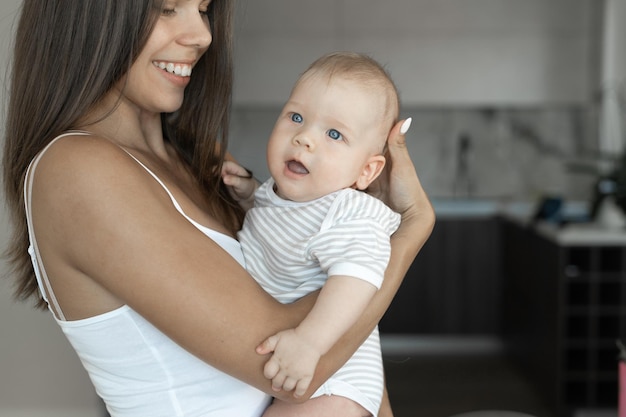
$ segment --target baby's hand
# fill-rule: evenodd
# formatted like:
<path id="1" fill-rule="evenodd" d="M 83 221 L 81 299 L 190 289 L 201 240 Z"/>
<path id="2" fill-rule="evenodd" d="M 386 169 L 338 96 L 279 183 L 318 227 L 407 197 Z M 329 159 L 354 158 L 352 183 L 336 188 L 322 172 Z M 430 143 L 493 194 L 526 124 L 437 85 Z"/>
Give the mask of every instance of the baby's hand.
<path id="1" fill-rule="evenodd" d="M 230 161 L 225 161 L 222 167 L 221 174 L 222 180 L 227 187 L 231 196 L 246 210 L 252 208 L 254 204 L 254 194 L 260 183 L 253 177 L 251 172 L 234 162 Z"/>
<path id="2" fill-rule="evenodd" d="M 264 354 L 274 352 L 264 367 L 264 373 L 265 377 L 272 380 L 272 389 L 277 392 L 282 389 L 286 391 L 294 390 L 294 397 L 298 398 L 304 395 L 312 380 L 316 367 L 321 355 L 312 345 L 298 335 L 294 329 L 289 329 L 278 333 L 268 338 L 256 348 L 257 353 Z"/>

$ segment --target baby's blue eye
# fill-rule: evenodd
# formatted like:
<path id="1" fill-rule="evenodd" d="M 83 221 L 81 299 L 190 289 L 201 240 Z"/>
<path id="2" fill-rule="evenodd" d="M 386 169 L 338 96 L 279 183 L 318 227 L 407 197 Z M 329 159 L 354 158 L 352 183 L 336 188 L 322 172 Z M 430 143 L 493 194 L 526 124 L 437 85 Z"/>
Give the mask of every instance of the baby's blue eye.
<path id="1" fill-rule="evenodd" d="M 303 118 L 300 114 L 296 113 L 293 113 L 291 116 L 291 120 L 296 123 L 302 123 L 303 119 Z"/>
<path id="2" fill-rule="evenodd" d="M 342 139 L 342 134 L 338 131 L 335 129 L 330 129 L 327 133 L 330 138 L 334 140 L 338 140 Z"/>

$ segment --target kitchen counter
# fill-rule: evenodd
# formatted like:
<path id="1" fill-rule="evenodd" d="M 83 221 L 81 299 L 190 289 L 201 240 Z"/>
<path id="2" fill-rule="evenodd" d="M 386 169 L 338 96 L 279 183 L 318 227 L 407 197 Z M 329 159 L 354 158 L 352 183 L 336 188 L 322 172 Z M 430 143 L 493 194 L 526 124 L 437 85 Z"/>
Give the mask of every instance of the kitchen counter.
<path id="1" fill-rule="evenodd" d="M 568 246 L 601 246 L 626 245 L 626 229 L 619 227 L 609 227 L 588 220 L 589 214 L 588 202 L 566 202 L 562 210 L 562 218 L 567 220 L 564 225 L 542 220 L 534 220 L 533 216 L 534 210 L 528 211 L 521 205 L 507 207 L 506 204 L 500 214 L 503 218 L 534 228 L 538 234 L 558 244 Z"/>
<path id="2" fill-rule="evenodd" d="M 537 209 L 538 203 L 530 201 L 490 198 L 473 198 L 467 199 L 445 198 L 433 198 L 431 201 L 438 218 L 464 218 L 485 217 L 502 216 L 524 222 L 531 222 Z M 583 218 L 587 217 L 589 210 L 587 202 L 579 201 L 571 201 L 563 204 L 562 213 L 565 218 Z"/>
<path id="3" fill-rule="evenodd" d="M 535 227 L 536 232 L 550 240 L 563 245 L 576 246 L 626 245 L 626 229 L 602 226 L 593 222 L 585 221 L 589 216 L 589 204 L 584 201 L 569 201 L 564 203 L 561 212 L 562 218 L 571 221 L 567 224 L 559 225 L 552 222 L 533 220 L 538 204 L 528 201 L 512 201 L 493 199 L 471 199 L 433 198 L 432 203 L 438 220 L 453 219 L 481 219 L 493 217 L 499 217 L 522 225 Z"/>
<path id="4" fill-rule="evenodd" d="M 465 199 L 443 198 L 432 198 L 432 202 L 437 218 L 480 218 L 497 216 L 501 209 L 501 202 L 496 199 Z"/>
<path id="5" fill-rule="evenodd" d="M 626 245 L 626 229 L 607 228 L 594 223 L 589 223 L 571 224 L 560 227 L 553 224 L 545 223 L 539 223 L 535 225 L 537 233 L 563 246 L 605 246 Z"/>

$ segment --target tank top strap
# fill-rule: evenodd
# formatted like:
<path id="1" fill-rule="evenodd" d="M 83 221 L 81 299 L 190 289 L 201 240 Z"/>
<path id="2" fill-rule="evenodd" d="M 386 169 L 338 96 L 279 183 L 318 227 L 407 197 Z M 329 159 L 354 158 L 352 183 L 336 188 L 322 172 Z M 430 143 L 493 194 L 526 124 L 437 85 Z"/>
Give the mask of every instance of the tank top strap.
<path id="1" fill-rule="evenodd" d="M 166 192 L 170 198 L 171 202 L 179 213 L 186 219 L 195 226 L 201 228 L 205 227 L 198 223 L 186 214 L 174 196 L 165 184 L 156 174 L 137 158 L 131 153 L 125 149 L 121 147 L 121 148 L 142 167 L 157 181 Z"/>
<path id="2" fill-rule="evenodd" d="M 64 137 L 72 135 L 89 135 L 89 132 L 75 131 L 69 131 L 56 137 L 39 152 L 31 162 L 27 168 L 24 185 L 24 200 L 26 217 L 30 244 L 28 250 L 41 295 L 44 300 L 47 304 L 48 308 L 57 319 L 65 321 L 65 317 L 53 291 L 41 259 L 34 232 L 32 217 L 32 190 L 34 178 L 34 172 L 40 160 L 47 150 L 58 140 Z"/>

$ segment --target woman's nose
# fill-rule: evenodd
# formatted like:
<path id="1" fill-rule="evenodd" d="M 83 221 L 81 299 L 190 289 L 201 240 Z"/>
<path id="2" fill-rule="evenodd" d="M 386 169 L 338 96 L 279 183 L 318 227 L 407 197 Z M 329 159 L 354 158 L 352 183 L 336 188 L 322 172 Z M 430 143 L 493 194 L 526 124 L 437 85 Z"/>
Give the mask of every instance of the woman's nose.
<path id="1" fill-rule="evenodd" d="M 211 29 L 207 21 L 203 20 L 202 15 L 197 15 L 187 21 L 182 35 L 179 39 L 179 43 L 190 46 L 194 46 L 200 49 L 208 48 L 212 41 Z"/>

